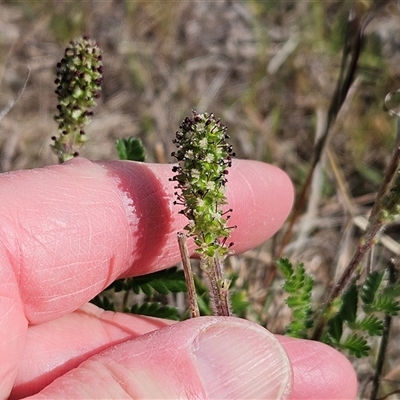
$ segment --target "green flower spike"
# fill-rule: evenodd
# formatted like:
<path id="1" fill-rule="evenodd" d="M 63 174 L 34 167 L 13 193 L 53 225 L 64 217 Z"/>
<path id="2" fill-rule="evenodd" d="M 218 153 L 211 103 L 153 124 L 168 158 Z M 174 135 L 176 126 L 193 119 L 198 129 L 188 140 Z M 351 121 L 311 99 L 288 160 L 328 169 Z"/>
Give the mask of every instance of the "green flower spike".
<path id="1" fill-rule="evenodd" d="M 87 140 L 85 133 L 84 128 L 89 122 L 93 112 L 88 110 L 95 105 L 95 99 L 99 97 L 100 86 L 102 82 L 102 75 L 103 71 L 101 51 L 95 42 L 85 37 L 72 41 L 66 49 L 63 59 L 57 65 L 57 78 L 55 81 L 57 88 L 55 92 L 58 97 L 58 114 L 54 117 L 59 126 L 59 137 L 53 136 L 54 144 L 51 146 L 58 157 L 61 163 L 79 155 L 78 151 Z"/>
<path id="2" fill-rule="evenodd" d="M 177 174 L 170 180 L 178 182 L 175 188 L 180 190 L 175 193 L 177 199 L 174 203 L 184 207 L 180 212 L 188 218 L 189 222 L 184 228 L 189 236 L 193 237 L 201 260 L 201 266 L 208 277 L 210 288 L 210 295 L 213 305 L 216 315 L 230 315 L 227 296 L 230 281 L 223 277 L 222 263 L 229 252 L 229 248 L 232 244 L 227 245 L 227 240 L 233 227 L 229 227 L 227 223 L 230 217 L 231 209 L 223 211 L 222 206 L 226 204 L 225 187 L 227 181 L 228 169 L 231 165 L 231 159 L 234 154 L 231 146 L 228 142 L 227 128 L 211 114 L 198 114 L 194 109 L 192 118 L 187 117 L 181 124 L 174 141 L 178 150 L 171 155 L 178 160 L 178 165 L 173 167 L 173 172 Z"/>

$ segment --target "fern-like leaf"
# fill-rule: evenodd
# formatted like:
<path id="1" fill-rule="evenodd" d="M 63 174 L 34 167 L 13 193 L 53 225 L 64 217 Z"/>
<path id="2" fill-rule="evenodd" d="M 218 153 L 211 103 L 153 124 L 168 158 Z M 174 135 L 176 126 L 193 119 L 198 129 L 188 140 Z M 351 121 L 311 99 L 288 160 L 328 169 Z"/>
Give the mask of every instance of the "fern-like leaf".
<path id="1" fill-rule="evenodd" d="M 285 278 L 285 283 L 281 286 L 289 295 L 285 302 L 292 311 L 292 321 L 287 327 L 286 331 L 289 336 L 298 337 L 307 337 L 307 331 L 312 325 L 311 314 L 312 316 L 311 298 L 314 281 L 306 272 L 303 263 L 298 263 L 295 268 L 287 258 L 280 258 L 276 263 Z"/>
<path id="2" fill-rule="evenodd" d="M 291 263 L 289 259 L 285 257 L 282 257 L 276 261 L 276 264 L 285 279 L 290 279 L 294 273 L 292 264 Z"/>
<path id="3" fill-rule="evenodd" d="M 145 150 L 143 145 L 140 139 L 139 139 L 132 136 L 127 139 L 117 139 L 116 146 L 120 160 L 125 160 L 138 161 L 142 162 L 145 161 Z"/>
<path id="4" fill-rule="evenodd" d="M 330 338 L 330 342 L 334 344 L 339 344 L 343 333 L 343 320 L 339 313 L 337 315 L 332 318 L 328 321 L 328 334 Z"/>
<path id="5" fill-rule="evenodd" d="M 173 307 L 165 306 L 160 303 L 156 302 L 147 302 L 140 305 L 134 304 L 129 311 L 130 313 L 134 314 L 150 316 L 159 318 L 163 318 L 178 321 L 180 318 L 179 313 L 177 309 Z"/>
<path id="6" fill-rule="evenodd" d="M 354 284 L 349 287 L 349 289 L 342 295 L 342 303 L 341 308 L 339 313 L 342 319 L 350 324 L 355 323 L 357 315 L 358 297 L 358 287 Z"/>
<path id="7" fill-rule="evenodd" d="M 368 315 L 360 321 L 356 321 L 359 328 L 367 332 L 371 336 L 378 336 L 382 335 L 383 330 L 384 326 L 383 323 L 377 316 L 373 315 Z"/>
<path id="8" fill-rule="evenodd" d="M 365 338 L 355 333 L 353 333 L 353 334 L 346 338 L 346 339 L 341 345 L 342 348 L 347 350 L 350 354 L 355 356 L 358 358 L 364 357 L 369 355 L 370 347 L 367 342 Z"/>
<path id="9" fill-rule="evenodd" d="M 106 295 L 101 295 L 103 296 L 98 295 L 97 296 L 90 301 L 90 302 L 98 307 L 103 308 L 101 309 L 112 311 L 116 311 L 116 306 L 115 308 L 114 302 L 110 301 Z"/>
<path id="10" fill-rule="evenodd" d="M 129 290 L 128 283 L 128 279 L 118 279 L 110 284 L 105 290 L 106 291 L 112 289 L 117 293 L 122 291 Z"/>
<path id="11" fill-rule="evenodd" d="M 361 296 L 360 296 L 362 301 L 365 305 L 369 305 L 373 303 L 375 299 L 377 293 L 382 281 L 384 274 L 384 272 L 373 271 L 366 277 L 365 282 L 362 288 Z"/>
<path id="12" fill-rule="evenodd" d="M 400 297 L 400 284 L 392 284 L 394 285 L 389 285 L 383 289 L 382 294 L 393 298 L 398 297 Z"/>
<path id="13" fill-rule="evenodd" d="M 142 290 L 147 296 L 151 296 L 154 292 L 154 291 L 164 295 L 171 293 L 175 293 L 186 292 L 187 290 L 183 271 L 176 268 L 178 267 L 174 267 L 148 274 L 130 279 L 129 286 L 131 290 L 137 294 Z"/>
<path id="14" fill-rule="evenodd" d="M 400 310 L 400 302 L 391 297 L 383 295 L 377 298 L 376 298 L 374 302 L 370 305 L 371 310 L 376 311 L 381 311 L 392 316 L 396 316 Z"/>
<path id="15" fill-rule="evenodd" d="M 200 312 L 200 315 L 206 316 L 210 316 L 213 315 L 213 312 L 208 292 L 207 286 L 195 275 L 194 274 L 194 279 L 195 285 L 198 304 Z"/>
<path id="16" fill-rule="evenodd" d="M 250 303 L 247 290 L 236 290 L 231 293 L 230 299 L 232 311 L 235 316 L 241 317 L 245 317 L 246 311 L 248 308 L 250 304 Z"/>

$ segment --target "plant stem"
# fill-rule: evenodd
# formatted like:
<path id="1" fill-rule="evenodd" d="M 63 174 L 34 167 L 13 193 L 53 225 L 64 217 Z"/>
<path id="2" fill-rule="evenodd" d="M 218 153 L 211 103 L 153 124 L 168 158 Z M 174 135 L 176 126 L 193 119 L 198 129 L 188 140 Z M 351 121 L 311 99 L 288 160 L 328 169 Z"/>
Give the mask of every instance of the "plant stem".
<path id="1" fill-rule="evenodd" d="M 370 398 L 372 400 L 377 399 L 378 392 L 385 359 L 386 354 L 389 341 L 389 335 L 391 326 L 392 318 L 391 314 L 386 314 L 385 316 L 383 332 L 378 354 L 376 365 L 376 369 L 373 380 L 371 393 Z M 390 261 L 388 271 L 389 269 L 389 285 L 396 283 L 396 274 L 392 263 Z"/>
<path id="2" fill-rule="evenodd" d="M 334 287 L 331 293 L 329 298 L 328 305 L 332 303 L 343 291 L 357 268 L 360 264 L 367 253 L 370 249 L 375 243 L 377 234 L 378 235 L 383 228 L 383 224 L 380 220 L 377 223 L 369 227 L 365 235 L 361 240 L 356 252 L 348 265 L 338 281 Z"/>
<path id="3" fill-rule="evenodd" d="M 186 235 L 181 232 L 177 233 L 179 247 L 181 255 L 182 262 L 187 288 L 188 289 L 189 305 L 190 309 L 192 318 L 199 317 L 200 315 L 199 309 L 197 301 L 196 293 L 192 270 L 191 268 L 189 251 L 188 251 L 186 239 Z"/>
<path id="4" fill-rule="evenodd" d="M 210 293 L 210 297 L 214 312 L 215 315 L 220 316 L 230 316 L 231 314 L 229 305 L 228 292 L 230 281 L 223 278 L 221 260 L 220 261 L 217 255 L 212 258 L 208 258 L 201 261 L 201 267 L 207 276 L 209 285 Z"/>
<path id="5" fill-rule="evenodd" d="M 397 144 L 385 173 L 383 181 L 378 191 L 376 200 L 370 214 L 369 221 L 370 225 L 362 239 L 353 257 L 338 281 L 333 288 L 327 301 L 320 314 L 312 336 L 312 340 L 319 340 L 327 323 L 325 316 L 331 307 L 333 303 L 342 293 L 356 270 L 360 265 L 365 255 L 375 243 L 377 237 L 384 227 L 391 219 L 395 219 L 399 213 L 399 198 L 400 184 L 399 180 L 400 160 L 400 145 Z"/>
<path id="6" fill-rule="evenodd" d="M 311 339 L 314 340 L 320 340 L 322 334 L 327 322 L 325 316 L 330 309 L 335 300 L 342 294 L 357 268 L 359 268 L 363 259 L 367 253 L 375 243 L 377 235 L 379 234 L 383 227 L 382 221 L 377 221 L 374 225 L 370 226 L 364 236 L 360 241 L 360 243 L 350 262 L 333 288 L 326 303 L 325 304 L 315 326 Z"/>
<path id="7" fill-rule="evenodd" d="M 282 239 L 280 247 L 276 255 L 280 257 L 292 237 L 295 224 L 299 218 L 305 206 L 313 176 L 315 170 L 329 139 L 332 135 L 331 130 L 348 95 L 352 86 L 357 68 L 364 35 L 364 30 L 372 18 L 372 14 L 368 12 L 361 22 L 359 18 L 354 18 L 353 11 L 350 12 L 342 57 L 341 68 L 334 93 L 332 97 L 328 112 L 326 124 L 323 134 L 319 137 L 314 146 L 313 155 L 311 166 L 305 181 L 297 198 L 292 215 Z"/>
<path id="8" fill-rule="evenodd" d="M 1 110 L 0 111 L 0 121 L 4 118 L 21 97 L 27 85 L 30 75 L 31 70 L 28 66 L 27 68 L 27 72 L 25 80 L 18 92 L 16 97 L 12 100 Z"/>

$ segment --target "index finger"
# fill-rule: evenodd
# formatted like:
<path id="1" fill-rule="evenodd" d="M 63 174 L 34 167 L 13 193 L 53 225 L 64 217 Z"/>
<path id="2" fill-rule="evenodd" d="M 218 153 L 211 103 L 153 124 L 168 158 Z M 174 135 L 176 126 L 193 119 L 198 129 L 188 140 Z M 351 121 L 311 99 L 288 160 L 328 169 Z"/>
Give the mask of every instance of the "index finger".
<path id="1" fill-rule="evenodd" d="M 83 159 L 76 159 L 67 164 L 28 171 L 18 171 L 0 175 L 0 256 L 1 262 L 0 299 L 0 330 L 3 339 L 0 351 L 1 359 L 10 361 L 0 365 L 0 380 L 4 389 L 13 378 L 15 363 L 22 348 L 27 322 L 35 324 L 56 318 L 74 310 L 92 298 L 119 277 L 144 274 L 173 265 L 180 259 L 175 234 L 186 224 L 185 217 L 179 214 L 179 207 L 173 205 L 174 184 L 167 179 L 172 175 L 170 165 L 157 165 L 126 162 L 93 163 Z M 231 221 L 239 227 L 232 234 L 235 251 L 240 252 L 260 244 L 277 230 L 289 212 L 293 198 L 292 186 L 286 175 L 277 168 L 258 162 L 236 160 L 231 169 L 227 186 L 228 205 L 234 209 Z"/>
<path id="2" fill-rule="evenodd" d="M 37 170 L 15 172 L 0 177 L 0 202 L 2 209 L 0 214 L 3 248 L 9 256 L 10 265 L 18 279 L 18 285 L 26 316 L 32 324 L 58 317 L 82 305 L 119 277 L 140 275 L 171 266 L 179 261 L 179 252 L 175 234 L 187 223 L 184 216 L 178 214 L 180 207 L 173 205 L 174 183 L 168 180 L 172 173 L 170 165 L 117 162 L 93 163 L 83 159 L 77 159 L 68 164 Z M 292 201 L 292 193 L 290 181 L 282 171 L 264 163 L 236 160 L 230 172 L 227 193 L 229 204 L 233 209 L 231 221 L 239 227 L 233 231 L 232 238 L 235 252 L 241 252 L 260 244 L 277 230 L 289 212 Z"/>

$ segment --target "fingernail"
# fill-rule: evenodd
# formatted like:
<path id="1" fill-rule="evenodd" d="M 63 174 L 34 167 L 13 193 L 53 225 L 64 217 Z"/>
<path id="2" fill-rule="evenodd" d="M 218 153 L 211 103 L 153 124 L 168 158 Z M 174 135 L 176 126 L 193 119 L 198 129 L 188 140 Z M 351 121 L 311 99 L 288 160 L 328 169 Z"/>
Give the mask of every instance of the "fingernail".
<path id="1" fill-rule="evenodd" d="M 283 348 L 272 334 L 260 326 L 254 325 L 245 321 L 230 319 L 229 321 L 216 323 L 198 335 L 194 345 L 194 353 L 198 370 L 208 398 L 213 399 L 284 399 L 288 397 L 291 386 L 292 375 L 289 360 Z"/>

